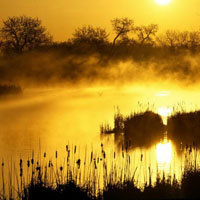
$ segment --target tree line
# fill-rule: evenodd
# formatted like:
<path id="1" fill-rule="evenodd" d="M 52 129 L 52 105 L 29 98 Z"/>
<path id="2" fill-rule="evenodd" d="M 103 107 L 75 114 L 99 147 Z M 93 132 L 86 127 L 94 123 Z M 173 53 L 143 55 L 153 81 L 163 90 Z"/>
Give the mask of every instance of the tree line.
<path id="1" fill-rule="evenodd" d="M 133 20 L 129 18 L 116 18 L 110 21 L 115 34 L 113 39 L 111 41 L 106 29 L 99 27 L 94 27 L 90 25 L 80 27 L 74 30 L 74 32 L 71 38 L 63 42 L 58 43 L 53 41 L 53 37 L 49 34 L 46 28 L 42 24 L 41 19 L 24 16 L 15 16 L 13 17 L 9 17 L 4 21 L 0 31 L 0 49 L 3 55 L 4 54 L 18 53 L 17 54 L 39 48 L 57 48 L 61 47 L 77 53 L 82 53 L 94 51 L 102 53 L 112 53 L 120 51 L 129 52 L 129 53 L 135 48 L 166 48 L 171 50 L 184 49 L 195 51 L 200 50 L 200 31 L 184 31 L 168 30 L 162 34 L 158 34 L 159 28 L 157 24 L 153 24 L 138 26 L 136 26 Z"/>

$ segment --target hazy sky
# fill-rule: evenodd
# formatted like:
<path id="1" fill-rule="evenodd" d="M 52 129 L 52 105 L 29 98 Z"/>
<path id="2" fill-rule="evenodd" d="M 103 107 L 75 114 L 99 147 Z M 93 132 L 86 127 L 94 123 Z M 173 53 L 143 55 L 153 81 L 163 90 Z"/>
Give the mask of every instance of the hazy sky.
<path id="1" fill-rule="evenodd" d="M 54 40 L 61 41 L 67 40 L 72 34 L 74 29 L 83 25 L 89 25 L 99 26 L 107 29 L 108 33 L 112 33 L 110 20 L 116 17 L 128 17 L 133 19 L 136 25 L 146 25 L 152 23 L 158 23 L 160 30 L 171 29 L 192 30 L 196 30 L 200 28 L 200 0 L 171 0 L 170 4 L 166 6 L 160 6 L 154 2 L 156 0 L 0 0 L 0 21 L 4 20 L 9 16 L 27 15 L 40 18 L 50 33 L 54 36 Z"/>

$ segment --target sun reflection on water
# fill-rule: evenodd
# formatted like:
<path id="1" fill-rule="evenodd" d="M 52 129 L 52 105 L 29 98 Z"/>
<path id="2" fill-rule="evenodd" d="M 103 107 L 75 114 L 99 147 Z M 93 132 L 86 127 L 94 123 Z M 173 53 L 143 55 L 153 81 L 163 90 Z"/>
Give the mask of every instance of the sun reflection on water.
<path id="1" fill-rule="evenodd" d="M 157 144 L 156 146 L 156 150 L 157 160 L 158 164 L 162 165 L 165 164 L 170 164 L 170 163 L 172 159 L 172 146 L 171 142 L 166 139 L 164 139 L 164 141 Z"/>

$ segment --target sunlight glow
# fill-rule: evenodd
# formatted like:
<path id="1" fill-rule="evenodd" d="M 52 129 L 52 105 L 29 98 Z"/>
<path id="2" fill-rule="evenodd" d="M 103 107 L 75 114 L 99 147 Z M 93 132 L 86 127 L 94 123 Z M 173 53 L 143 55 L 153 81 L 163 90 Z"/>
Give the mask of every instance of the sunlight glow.
<path id="1" fill-rule="evenodd" d="M 172 1 L 170 0 L 155 0 L 157 4 L 162 5 L 166 5 L 170 3 Z"/>
<path id="2" fill-rule="evenodd" d="M 162 143 L 157 144 L 156 148 L 157 162 L 160 164 L 170 164 L 172 157 L 172 146 L 171 142 L 170 142 L 165 139 Z"/>
<path id="3" fill-rule="evenodd" d="M 170 96 L 170 92 L 168 91 L 161 91 L 157 93 L 154 95 L 160 97 L 165 97 Z"/>
<path id="4" fill-rule="evenodd" d="M 157 109 L 159 110 L 157 111 L 159 115 L 163 116 L 161 117 L 166 117 L 170 116 L 172 112 L 172 108 L 165 107 L 161 107 Z"/>

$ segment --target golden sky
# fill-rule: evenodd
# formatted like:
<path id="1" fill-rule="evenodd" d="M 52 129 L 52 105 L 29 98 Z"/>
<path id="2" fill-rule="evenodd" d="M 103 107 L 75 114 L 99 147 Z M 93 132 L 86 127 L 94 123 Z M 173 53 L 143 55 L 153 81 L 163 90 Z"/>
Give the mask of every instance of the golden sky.
<path id="1" fill-rule="evenodd" d="M 136 25 L 146 25 L 151 23 L 155 23 L 159 25 L 160 30 L 172 29 L 189 30 L 196 30 L 200 29 L 200 0 L 171 0 L 171 4 L 164 6 L 160 6 L 154 2 L 156 0 L 0 0 L 0 21 L 4 20 L 9 16 L 26 15 L 40 18 L 50 33 L 54 36 L 54 40 L 59 41 L 64 41 L 71 37 L 74 29 L 83 25 L 91 25 L 106 28 L 108 33 L 112 34 L 110 20 L 116 17 L 128 17 L 133 19 Z"/>

